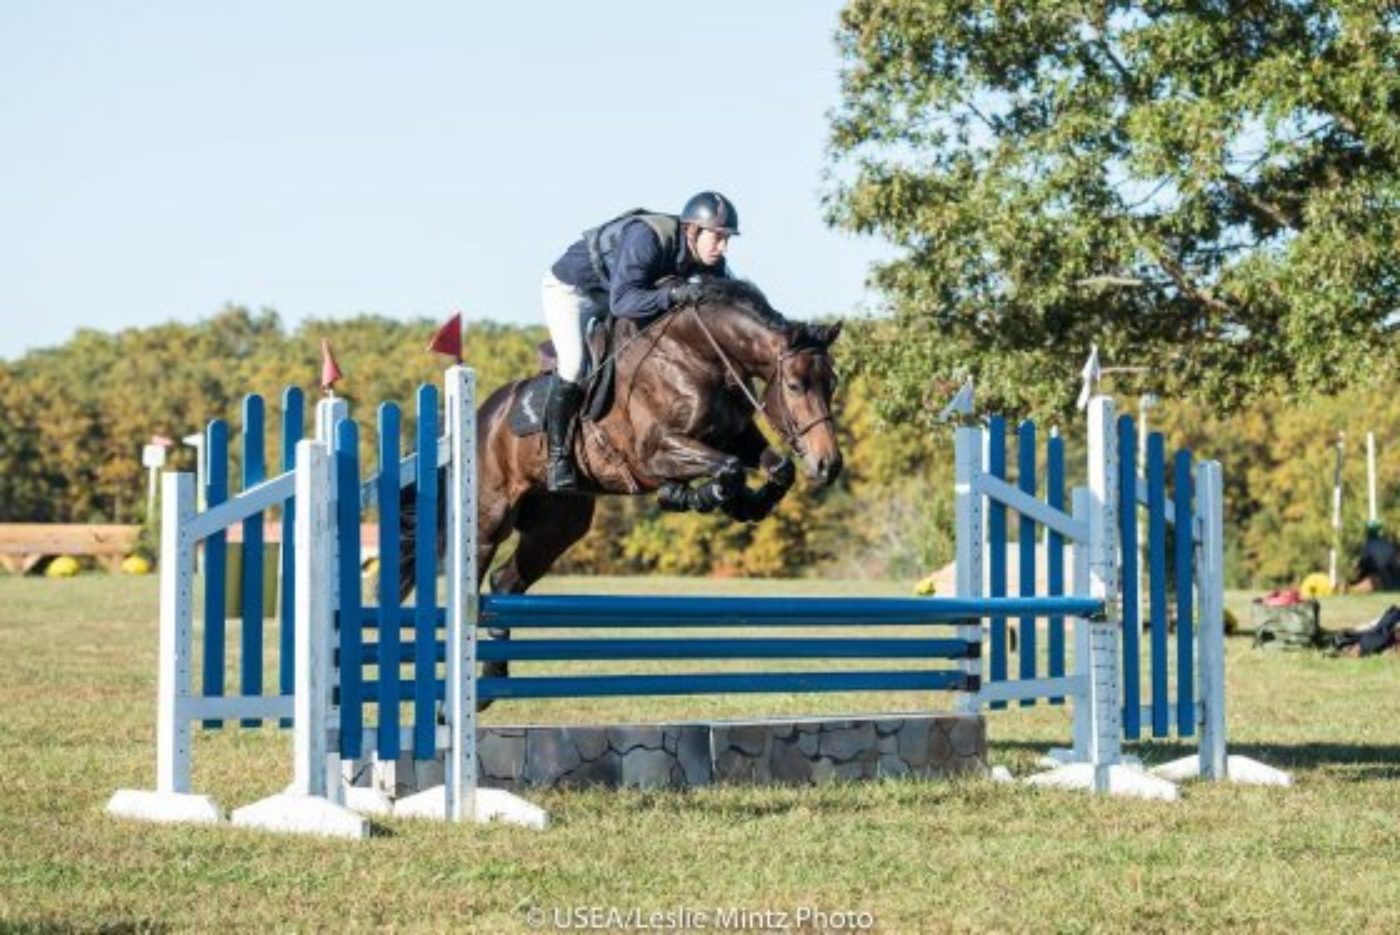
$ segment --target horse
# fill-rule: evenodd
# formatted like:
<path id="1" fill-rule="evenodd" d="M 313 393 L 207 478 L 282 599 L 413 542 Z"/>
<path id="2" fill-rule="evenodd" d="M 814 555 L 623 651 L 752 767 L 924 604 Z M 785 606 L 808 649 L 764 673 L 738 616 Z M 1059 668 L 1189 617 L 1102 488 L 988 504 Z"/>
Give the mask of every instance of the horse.
<path id="1" fill-rule="evenodd" d="M 582 483 L 580 492 L 552 493 L 546 487 L 547 452 L 544 434 L 516 435 L 509 416 L 534 378 L 512 381 L 493 392 L 478 410 L 478 590 L 499 547 L 514 531 L 520 534 L 515 552 L 491 577 L 492 593 L 520 594 L 533 585 L 591 526 L 597 495 L 656 495 L 665 510 L 721 511 L 739 521 L 756 522 L 768 515 L 795 481 L 793 462 L 771 446 L 757 423 L 762 419 L 797 457 L 810 480 L 825 486 L 837 479 L 843 463 L 831 406 L 837 379 L 829 351 L 842 326 L 792 323 L 773 308 L 756 286 L 741 280 L 713 279 L 702 282 L 695 300 L 678 305 L 642 326 L 619 319 L 613 342 L 613 401 L 605 416 L 578 421 L 570 441 Z M 406 497 L 401 513 L 405 550 L 400 570 L 401 593 L 412 589 L 413 500 Z M 762 470 L 760 487 L 748 488 L 747 472 Z M 487 665 L 487 674 L 506 674 L 504 662 Z M 491 631 L 494 638 L 509 638 L 507 631 Z M 761 396 L 752 386 L 762 381 Z"/>

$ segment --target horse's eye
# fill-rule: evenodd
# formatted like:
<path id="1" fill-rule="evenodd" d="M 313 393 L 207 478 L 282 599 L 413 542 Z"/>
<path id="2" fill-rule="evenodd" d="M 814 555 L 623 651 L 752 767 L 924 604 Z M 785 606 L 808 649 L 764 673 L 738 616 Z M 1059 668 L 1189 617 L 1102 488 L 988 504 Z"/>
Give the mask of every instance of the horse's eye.
<path id="1" fill-rule="evenodd" d="M 792 381 L 787 381 L 786 386 L 787 390 L 792 393 L 801 393 L 801 386 L 799 383 Z"/>

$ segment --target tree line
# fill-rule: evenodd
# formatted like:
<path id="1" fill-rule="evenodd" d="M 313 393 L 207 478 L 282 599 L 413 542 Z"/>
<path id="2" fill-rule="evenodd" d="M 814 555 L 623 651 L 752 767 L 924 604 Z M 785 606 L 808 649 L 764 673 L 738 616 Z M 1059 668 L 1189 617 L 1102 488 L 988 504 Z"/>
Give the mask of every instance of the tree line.
<path id="1" fill-rule="evenodd" d="M 888 242 L 894 255 L 870 271 L 886 315 L 854 324 L 836 351 L 846 377 L 837 405 L 848 469 L 838 486 L 818 492 L 800 486 L 765 524 L 741 527 L 719 517 L 660 515 L 650 499 L 604 501 L 593 533 L 569 554 L 567 568 L 604 573 L 917 575 L 952 558 L 951 437 L 931 417 L 966 376 L 975 378 L 981 410 L 1058 422 L 1076 450 L 1078 370 L 1092 342 L 1116 370 L 1106 385 L 1126 412 L 1147 392 L 1164 399 L 1153 415 L 1172 442 L 1225 463 L 1228 577 L 1241 586 L 1282 584 L 1324 567 L 1332 538 L 1329 501 L 1337 431 L 1348 433 L 1343 554 L 1353 553 L 1364 532 L 1364 462 L 1357 454 L 1368 429 L 1381 439 L 1381 517 L 1395 527 L 1400 447 L 1400 6 L 1332 0 L 1079 4 L 960 0 L 850 0 L 839 16 L 840 93 L 829 124 L 827 218 L 832 225 Z M 304 323 L 289 335 L 274 313 L 231 308 L 204 322 L 106 334 L 84 331 L 67 344 L 0 366 L 0 518 L 45 521 L 135 520 L 141 513 L 140 444 L 153 433 L 184 435 L 215 414 L 233 418 L 243 392 L 263 392 L 272 408 L 284 383 L 313 387 L 321 337 L 333 340 L 348 374 L 343 391 L 360 410 L 383 398 L 407 403 L 416 384 L 435 379 L 441 363 L 422 349 L 433 324 L 373 317 Z M 542 330 L 472 322 L 467 346 L 483 392 L 533 370 Z"/>
<path id="2" fill-rule="evenodd" d="M 0 364 L 0 522 L 141 522 L 146 485 L 139 450 L 155 434 L 181 438 L 220 416 L 236 429 L 243 395 L 255 391 L 266 399 L 268 426 L 277 426 L 282 388 L 301 385 L 309 402 L 317 398 L 321 339 L 330 340 L 346 378 L 336 387 L 362 424 L 371 424 L 378 401 L 395 400 L 405 409 L 404 445 L 411 441 L 413 395 L 419 383 L 439 381 L 444 360 L 424 349 L 436 322 L 367 316 L 338 321 L 308 320 L 289 333 L 275 312 L 230 308 L 203 321 L 105 333 L 85 330 L 63 345 Z M 593 532 L 567 555 L 559 570 L 578 573 L 764 576 L 919 577 L 953 559 L 952 439 L 950 427 L 934 422 L 944 399 L 935 398 L 895 420 L 882 413 L 879 378 L 858 366 L 860 354 L 885 320 L 852 321 L 835 355 L 844 376 L 835 407 L 847 468 L 837 485 L 816 491 L 801 480 L 772 517 L 749 526 L 718 516 L 662 514 L 652 498 L 603 498 Z M 1330 541 L 1330 495 L 1336 432 L 1347 431 L 1345 537 L 1353 550 L 1363 537 L 1365 465 L 1360 453 L 1366 430 L 1375 431 L 1381 443 L 1382 515 L 1400 523 L 1400 396 L 1394 375 L 1377 388 L 1356 390 L 1302 404 L 1274 395 L 1227 414 L 1198 402 L 1164 400 L 1152 413 L 1170 442 L 1224 462 L 1227 487 L 1227 570 L 1234 584 L 1263 586 L 1291 581 L 1324 567 Z M 543 329 L 474 321 L 465 330 L 467 362 L 476 369 L 481 397 L 508 381 L 537 371 Z M 1083 482 L 1082 423 L 1071 405 L 1078 387 L 1071 381 L 1056 386 L 1055 417 L 1069 443 L 1070 483 Z M 166 469 L 193 470 L 193 449 L 176 446 Z M 278 431 L 268 430 L 267 463 L 281 464 Z M 373 431 L 363 431 L 363 463 L 372 464 Z M 1120 411 L 1136 411 L 1136 397 L 1119 397 Z M 233 444 L 231 478 L 238 477 L 239 452 Z"/>

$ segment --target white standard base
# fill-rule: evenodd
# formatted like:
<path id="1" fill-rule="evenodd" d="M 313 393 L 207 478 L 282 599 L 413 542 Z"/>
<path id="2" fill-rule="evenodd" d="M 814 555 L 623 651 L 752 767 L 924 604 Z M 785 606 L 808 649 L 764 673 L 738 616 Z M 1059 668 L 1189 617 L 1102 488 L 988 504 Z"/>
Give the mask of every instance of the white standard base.
<path id="1" fill-rule="evenodd" d="M 154 822 L 173 823 L 218 824 L 223 818 L 221 810 L 209 796 L 194 794 L 127 789 L 116 792 L 105 807 L 108 813 L 117 817 Z"/>
<path id="2" fill-rule="evenodd" d="M 1039 765 L 1047 769 L 1052 769 L 1085 761 L 1078 757 L 1072 748 L 1051 748 L 1039 761 Z M 1143 764 L 1140 758 L 1129 754 L 1121 754 L 1118 763 L 1138 769 L 1143 769 Z"/>
<path id="3" fill-rule="evenodd" d="M 1292 786 L 1292 776 L 1287 773 L 1247 757 L 1231 755 L 1226 758 L 1226 777 L 1230 782 L 1238 784 L 1281 786 Z M 1200 756 L 1191 756 L 1169 762 L 1153 769 L 1153 775 L 1174 782 L 1201 778 Z"/>
<path id="4" fill-rule="evenodd" d="M 370 829 L 368 820 L 348 809 L 320 797 L 286 793 L 281 793 L 234 811 L 232 815 L 232 825 L 275 832 L 307 834 L 358 840 L 368 838 Z"/>
<path id="5" fill-rule="evenodd" d="M 475 793 L 475 812 L 472 818 L 476 823 L 485 823 L 494 820 L 535 829 L 542 829 L 548 826 L 548 813 L 530 802 L 505 790 L 490 788 L 478 788 Z M 438 786 L 397 801 L 394 805 L 394 815 L 399 817 L 446 820 L 446 786 Z"/>
<path id="6" fill-rule="evenodd" d="M 1129 796 L 1175 802 L 1179 797 L 1179 791 L 1174 783 L 1151 775 L 1137 768 L 1120 763 L 1096 769 L 1092 764 L 1078 763 L 1059 767 L 1048 772 L 1029 777 L 1024 781 L 1032 785 L 1106 792 L 1111 795 Z M 1101 772 L 1104 782 L 1102 786 L 1095 775 Z"/>
<path id="7" fill-rule="evenodd" d="M 345 800 L 345 805 L 353 811 L 363 814 L 381 816 L 391 815 L 393 811 L 393 803 L 386 794 L 376 789 L 365 787 L 346 786 L 344 790 Z"/>

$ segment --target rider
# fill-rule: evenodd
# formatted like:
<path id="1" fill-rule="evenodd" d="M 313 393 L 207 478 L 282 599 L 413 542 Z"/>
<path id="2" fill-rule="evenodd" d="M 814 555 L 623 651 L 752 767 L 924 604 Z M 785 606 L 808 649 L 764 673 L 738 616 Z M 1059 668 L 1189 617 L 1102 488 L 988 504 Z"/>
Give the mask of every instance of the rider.
<path id="1" fill-rule="evenodd" d="M 675 286 L 658 285 L 663 279 L 697 274 L 728 276 L 724 257 L 730 237 L 739 234 L 738 215 L 731 201 L 718 192 L 706 191 L 689 198 L 679 216 L 636 209 L 585 232 L 543 276 L 542 301 L 558 364 L 546 406 L 545 423 L 548 446 L 548 486 L 551 491 L 577 491 L 579 482 L 567 442 L 569 426 L 581 403 L 583 392 L 579 384 L 587 365 L 584 350 L 589 324 L 607 314 L 645 320 L 698 296 L 698 286 L 687 281 Z"/>

